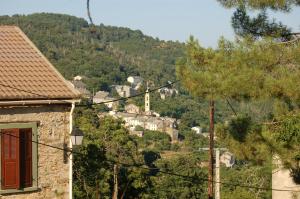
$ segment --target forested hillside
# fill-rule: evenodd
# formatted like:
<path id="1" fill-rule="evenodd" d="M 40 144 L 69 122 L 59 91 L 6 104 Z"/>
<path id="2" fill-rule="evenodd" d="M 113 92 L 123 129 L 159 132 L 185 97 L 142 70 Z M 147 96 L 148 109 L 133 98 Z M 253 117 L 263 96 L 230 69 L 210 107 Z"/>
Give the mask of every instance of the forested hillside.
<path id="1" fill-rule="evenodd" d="M 42 14 L 3 16 L 0 16 L 0 25 L 18 25 L 42 52 L 68 80 L 77 75 L 83 75 L 87 77 L 86 82 L 89 88 L 105 90 L 109 90 L 109 85 L 124 83 L 128 75 L 140 75 L 147 80 L 151 80 L 157 84 L 161 84 L 165 83 L 169 80 L 174 80 L 175 76 L 175 62 L 177 58 L 183 56 L 184 44 L 178 42 L 166 41 L 162 41 L 145 35 L 139 30 L 134 31 L 127 28 L 114 27 L 101 24 L 100 26 L 90 27 L 84 19 L 62 14 L 56 14 L 40 13 Z"/>
<path id="2" fill-rule="evenodd" d="M 168 135 L 153 131 L 146 131 L 143 137 L 133 136 L 125 129 L 121 120 L 114 120 L 108 116 L 99 120 L 98 115 L 100 107 L 77 107 L 75 111 L 74 124 L 85 132 L 84 145 L 77 150 L 83 155 L 74 154 L 74 198 L 105 198 L 111 198 L 117 189 L 121 198 L 207 198 L 206 190 L 207 186 L 207 154 L 198 148 L 208 147 L 208 139 L 191 131 L 191 127 L 200 126 L 207 132 L 208 120 L 208 100 L 198 93 L 192 97 L 187 91 L 180 87 L 181 81 L 178 85 L 179 94 L 162 100 L 157 92 L 151 94 L 151 109 L 163 115 L 179 119 L 179 142 L 173 143 Z M 29 15 L 0 16 L 0 25 L 15 25 L 19 26 L 63 75 L 68 79 L 78 75 L 83 75 L 90 90 L 110 90 L 110 85 L 125 83 L 128 75 L 139 75 L 158 86 L 176 78 L 175 71 L 175 62 L 180 65 L 180 58 L 192 53 L 192 58 L 200 59 L 193 63 L 200 64 L 199 69 L 204 60 L 212 58 L 213 53 L 223 53 L 228 51 L 199 48 L 194 51 L 189 51 L 185 44 L 171 41 L 163 41 L 144 35 L 141 31 L 103 25 L 92 27 L 83 19 L 67 15 L 42 13 Z M 233 168 L 221 168 L 222 193 L 222 198 L 259 198 L 266 199 L 271 197 L 271 192 L 268 187 L 271 187 L 271 151 L 267 150 L 264 142 L 262 123 L 275 118 L 278 113 L 287 111 L 292 108 L 277 99 L 271 98 L 260 98 L 253 100 L 248 99 L 246 94 L 242 99 L 236 99 L 234 95 L 227 96 L 221 91 L 215 103 L 216 110 L 215 115 L 216 131 L 217 137 L 215 147 L 227 147 L 236 157 L 236 163 Z M 230 93 L 235 91 L 239 93 L 241 88 L 231 89 L 241 85 L 235 82 L 224 88 L 224 81 L 219 81 L 220 88 Z M 206 76 L 192 85 L 196 90 L 205 86 Z M 138 105 L 143 107 L 145 97 L 141 96 L 130 100 Z M 113 178 L 116 174 L 121 180 L 117 184 L 116 189 Z M 287 133 L 281 140 L 296 139 Z M 228 45 L 220 40 L 221 49 L 234 45 Z M 289 128 L 294 120 L 283 120 Z M 236 79 L 233 72 L 231 78 L 223 75 L 225 80 Z M 228 72 L 227 65 L 223 64 L 222 72 Z M 159 171 L 167 171 L 177 175 L 168 175 Z M 246 186 L 253 187 L 262 187 L 259 189 L 250 189 Z M 209 63 L 219 68 L 213 61 L 204 63 Z M 220 56 L 216 56 L 216 60 L 220 62 Z M 226 63 L 228 56 L 223 56 Z M 206 73 L 198 73 L 195 77 L 201 75 Z M 187 77 L 186 86 L 190 83 Z M 143 164 L 143 168 L 135 166 Z M 248 85 L 252 80 L 243 84 Z"/>

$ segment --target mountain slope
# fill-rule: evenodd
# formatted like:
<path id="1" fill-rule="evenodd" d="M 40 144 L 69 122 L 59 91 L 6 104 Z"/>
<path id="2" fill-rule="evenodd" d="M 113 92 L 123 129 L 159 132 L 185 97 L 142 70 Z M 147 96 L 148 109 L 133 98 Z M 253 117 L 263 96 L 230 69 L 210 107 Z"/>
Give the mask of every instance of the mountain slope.
<path id="1" fill-rule="evenodd" d="M 183 56 L 184 44 L 170 41 L 166 42 L 145 35 L 139 30 L 134 31 L 127 28 L 116 27 L 100 25 L 90 28 L 86 20 L 72 16 L 59 14 L 40 13 L 40 14 L 6 16 L 0 16 L 0 25 L 18 25 L 63 75 L 68 79 L 78 75 L 83 75 L 87 77 L 86 82 L 89 88 L 108 90 L 111 84 L 119 84 L 124 83 L 128 75 L 140 75 L 146 79 L 151 80 L 158 85 L 164 83 L 168 80 L 174 80 L 175 66 L 176 59 Z"/>

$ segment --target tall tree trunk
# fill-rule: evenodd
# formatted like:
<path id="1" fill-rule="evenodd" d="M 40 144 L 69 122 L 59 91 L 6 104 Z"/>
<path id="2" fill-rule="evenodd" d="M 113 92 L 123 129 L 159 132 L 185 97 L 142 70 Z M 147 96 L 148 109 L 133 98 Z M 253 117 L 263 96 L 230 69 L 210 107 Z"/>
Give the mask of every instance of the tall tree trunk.
<path id="1" fill-rule="evenodd" d="M 100 180 L 96 179 L 96 199 L 100 199 L 99 188 L 99 181 Z"/>
<path id="2" fill-rule="evenodd" d="M 120 199 L 123 199 L 125 196 L 125 194 L 127 190 L 130 183 L 130 181 L 128 181 L 124 190 L 122 194 Z"/>

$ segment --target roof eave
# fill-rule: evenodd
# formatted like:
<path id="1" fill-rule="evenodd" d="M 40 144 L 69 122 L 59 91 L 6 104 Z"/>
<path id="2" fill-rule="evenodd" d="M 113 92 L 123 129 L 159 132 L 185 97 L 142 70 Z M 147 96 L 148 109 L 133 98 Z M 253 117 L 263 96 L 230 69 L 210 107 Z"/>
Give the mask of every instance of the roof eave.
<path id="1" fill-rule="evenodd" d="M 34 105 L 42 105 L 65 104 L 79 103 L 80 101 L 80 99 L 66 99 L 62 100 L 22 100 L 10 101 L 12 100 L 4 101 L 0 101 L 0 106 L 17 106 Z"/>

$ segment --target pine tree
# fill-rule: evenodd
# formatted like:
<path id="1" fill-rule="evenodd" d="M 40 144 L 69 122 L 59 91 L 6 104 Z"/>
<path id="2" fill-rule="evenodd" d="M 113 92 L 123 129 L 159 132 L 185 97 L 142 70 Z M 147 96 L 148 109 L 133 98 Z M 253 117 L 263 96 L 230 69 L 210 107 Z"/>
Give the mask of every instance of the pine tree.
<path id="1" fill-rule="evenodd" d="M 269 19 L 267 12 L 268 9 L 273 11 L 290 12 L 293 6 L 300 6 L 300 1 L 298 0 L 250 0 L 217 0 L 222 5 L 227 8 L 237 8 L 232 17 L 232 26 L 236 34 L 240 36 L 254 36 L 255 38 L 259 38 L 269 36 L 280 39 L 284 41 L 291 40 L 294 34 L 292 33 L 290 28 L 280 22 L 273 19 Z M 257 16 L 252 18 L 247 14 L 247 10 L 257 10 L 260 12 Z"/>

